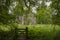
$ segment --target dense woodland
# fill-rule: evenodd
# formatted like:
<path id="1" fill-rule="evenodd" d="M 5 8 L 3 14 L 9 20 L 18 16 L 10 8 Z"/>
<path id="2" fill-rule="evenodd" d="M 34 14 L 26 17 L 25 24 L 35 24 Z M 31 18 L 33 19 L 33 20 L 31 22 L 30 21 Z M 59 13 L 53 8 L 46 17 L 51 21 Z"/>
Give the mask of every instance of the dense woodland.
<path id="1" fill-rule="evenodd" d="M 3 24 L 7 24 L 15 22 L 17 23 L 24 24 L 60 24 L 60 1 L 58 0 L 0 0 L 0 23 Z"/>
<path id="2" fill-rule="evenodd" d="M 26 28 L 27 26 L 28 30 L 28 40 L 60 40 L 60 0 L 0 0 L 0 40 L 17 40 L 18 36 L 20 38 L 19 36 L 21 36 L 21 33 L 20 35 L 17 29 L 24 28 Z"/>

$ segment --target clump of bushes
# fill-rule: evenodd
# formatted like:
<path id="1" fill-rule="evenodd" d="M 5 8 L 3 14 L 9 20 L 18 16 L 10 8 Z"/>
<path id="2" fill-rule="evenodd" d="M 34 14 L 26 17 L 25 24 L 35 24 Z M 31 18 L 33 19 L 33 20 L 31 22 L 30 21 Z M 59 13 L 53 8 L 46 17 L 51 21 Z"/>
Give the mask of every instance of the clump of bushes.
<path id="1" fill-rule="evenodd" d="M 28 36 L 30 40 L 60 40 L 59 36 L 60 38 L 60 27 L 57 25 L 33 25 L 35 26 L 31 26 L 27 27 L 29 28 L 29 35 Z"/>
<path id="2" fill-rule="evenodd" d="M 48 24 L 35 25 L 20 25 L 15 23 L 11 25 L 0 25 L 0 40 L 15 40 L 16 39 L 15 36 L 16 36 L 15 33 L 16 35 L 15 31 L 19 31 L 14 29 L 17 28 L 18 29 L 19 28 L 23 28 L 28 27 L 28 40 L 60 40 L 59 36 L 60 38 L 60 26 L 56 25 L 48 25 L 50 24 L 46 25 Z"/>
<path id="3" fill-rule="evenodd" d="M 0 27 L 0 40 L 15 40 L 15 29 L 17 25 L 16 23 L 12 23 L 14 24 L 5 25 L 1 24 Z"/>

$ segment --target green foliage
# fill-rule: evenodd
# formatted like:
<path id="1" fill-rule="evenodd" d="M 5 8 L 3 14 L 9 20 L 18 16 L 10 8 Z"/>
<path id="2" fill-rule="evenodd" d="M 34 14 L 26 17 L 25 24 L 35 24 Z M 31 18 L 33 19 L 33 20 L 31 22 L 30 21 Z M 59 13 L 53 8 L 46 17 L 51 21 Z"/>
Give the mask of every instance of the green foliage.
<path id="1" fill-rule="evenodd" d="M 37 20 L 36 18 L 37 22 L 38 23 L 47 24 L 51 24 L 52 22 L 52 11 L 50 10 L 53 10 L 49 7 L 50 8 L 39 8 L 38 7 L 36 16 Z M 39 9 L 39 10 L 38 11 L 38 9 Z"/>
<path id="2" fill-rule="evenodd" d="M 27 27 L 29 28 L 29 35 L 28 36 L 30 40 L 59 40 L 60 39 L 59 36 L 60 38 L 59 32 L 60 34 L 60 28 L 57 24 L 56 26 L 52 25 L 33 25 L 35 26 L 31 26 Z M 55 28 L 54 29 L 54 27 L 55 27 Z"/>
<path id="3" fill-rule="evenodd" d="M 1 40 L 15 40 L 16 39 L 15 36 L 15 31 L 18 31 L 14 29 L 17 28 L 25 28 L 27 26 L 28 28 L 28 39 L 31 40 L 60 40 L 59 36 L 60 37 L 59 33 L 60 35 L 60 26 L 56 25 L 46 24 L 48 25 L 44 24 L 40 25 L 42 24 L 38 25 L 20 25 L 15 23 L 13 23 L 13 28 L 12 25 L 6 25 L 8 26 L 4 25 L 5 26 L 1 25 L 0 26 L 0 34 L 2 38 Z"/>
<path id="4" fill-rule="evenodd" d="M 13 24 L 6 25 L 2 24 L 1 26 L 0 24 L 0 38 L 1 36 L 0 40 L 15 40 L 15 28 L 18 26 L 17 23 L 11 23 Z"/>
<path id="5" fill-rule="evenodd" d="M 29 14 L 29 13 L 34 13 L 32 12 L 33 10 L 32 9 L 33 7 L 36 7 L 37 10 L 36 9 L 37 13 L 36 13 L 36 19 L 38 24 L 39 23 L 41 22 L 45 24 L 50 24 L 53 23 L 53 24 L 60 24 L 60 21 L 59 20 L 60 20 L 60 1 L 59 0 L 41 0 L 42 2 L 41 4 L 39 4 L 39 0 L 6 0 L 6 1 L 5 0 L 0 0 L 0 23 L 3 23 L 3 24 L 10 24 L 11 22 L 15 21 L 15 17 L 16 17 L 16 15 L 26 15 L 26 19 L 28 15 L 27 14 Z M 12 8 L 12 14 L 9 14 L 9 10 L 11 10 L 10 7 L 13 7 L 14 6 L 12 3 L 17 2 L 17 4 L 15 8 Z M 51 1 L 52 3 L 51 3 L 51 6 L 48 7 L 46 7 L 45 2 L 48 2 Z M 58 13 L 55 15 L 55 13 L 54 10 L 56 10 L 56 13 Z M 3 2 L 2 1 L 3 1 Z M 4 2 L 5 1 L 5 2 Z M 24 9 L 25 8 L 25 9 Z M 13 15 L 12 15 L 13 14 Z M 53 14 L 53 15 L 52 15 Z"/>
<path id="6" fill-rule="evenodd" d="M 52 19 L 53 20 L 53 24 L 57 24 L 60 25 L 60 21 L 59 21 L 60 20 L 60 0 L 52 0 L 52 5 L 51 6 L 53 8 L 53 10 L 55 10 L 55 13 L 54 14 L 57 13 L 56 15 L 53 15 L 53 19 Z M 54 11 L 53 12 L 54 12 Z"/>
<path id="7" fill-rule="evenodd" d="M 0 23 L 7 24 L 11 23 L 15 18 L 14 15 L 9 14 L 9 12 L 10 6 L 13 1 L 14 0 L 0 0 Z"/>

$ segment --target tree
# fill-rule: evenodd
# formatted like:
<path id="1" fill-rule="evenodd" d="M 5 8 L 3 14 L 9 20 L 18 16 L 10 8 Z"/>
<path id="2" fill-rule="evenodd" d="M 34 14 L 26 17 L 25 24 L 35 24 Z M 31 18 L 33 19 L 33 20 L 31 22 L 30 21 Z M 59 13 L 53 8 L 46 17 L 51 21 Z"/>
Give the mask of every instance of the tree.
<path id="1" fill-rule="evenodd" d="M 33 15 L 31 14 L 38 16 L 36 17 L 37 19 L 38 24 L 39 22 L 43 21 L 43 23 L 50 23 L 51 21 L 51 19 L 48 19 L 52 17 L 49 17 L 53 15 L 51 15 L 52 11 L 51 13 L 51 8 L 50 7 L 46 8 L 48 7 L 44 4 L 49 0 L 0 0 L 1 1 L 0 4 L 1 2 L 0 7 L 1 8 L 0 13 L 1 13 L 0 18 L 1 19 L 0 22 L 4 24 L 8 23 L 6 24 L 13 22 L 14 22 L 14 21 L 17 15 L 18 16 L 22 17 L 22 20 L 26 21 L 27 25 L 29 23 L 28 16 L 28 14 Z M 32 9 L 35 8 L 36 13 L 34 13 Z M 9 11 L 10 9 L 11 13 L 9 15 Z M 18 4 L 13 4 L 13 3 L 17 3 Z M 33 19 L 35 17 L 34 15 Z M 5 2 L 2 2 L 3 1 Z M 40 4 L 40 2 L 41 2 L 41 3 Z M 16 6 L 13 6 L 14 5 Z M 12 11 L 11 12 L 11 10 L 12 10 Z M 47 12 L 48 11 L 50 12 Z M 49 15 L 50 16 L 48 16 L 48 15 Z M 3 20 L 3 21 L 2 22 L 2 20 Z M 47 20 L 47 21 L 46 22 L 46 20 Z"/>
<path id="2" fill-rule="evenodd" d="M 20 14 L 20 15 L 26 15 L 26 18 L 27 18 L 27 15 L 28 13 L 32 13 L 32 7 L 34 7 L 36 5 L 37 0 L 0 0 L 0 7 L 1 9 L 0 9 L 0 13 L 1 15 L 0 15 L 0 18 L 1 20 L 0 21 L 1 23 L 3 23 L 3 24 L 7 24 L 15 20 L 13 20 L 15 18 L 15 15 L 19 15 Z M 13 2 L 14 3 L 14 2 L 18 2 L 18 5 L 15 8 L 17 9 L 14 9 L 14 13 L 13 13 L 13 10 L 11 12 L 12 12 L 12 14 L 9 14 L 9 10 L 12 10 L 10 8 Z M 24 10 L 25 7 L 27 8 L 27 10 Z M 13 7 L 13 6 L 12 6 Z M 13 9 L 13 8 L 12 9 Z"/>
<path id="3" fill-rule="evenodd" d="M 42 0 L 42 2 L 40 1 L 41 2 L 37 9 L 36 18 L 38 19 L 36 19 L 38 24 L 42 24 L 40 23 L 45 24 L 52 24 L 52 9 L 49 4 L 48 6 L 46 3 L 51 1 Z"/>
<path id="4" fill-rule="evenodd" d="M 53 20 L 53 24 L 60 24 L 60 0 L 52 0 L 52 6 L 51 4 L 54 14 L 52 20 Z"/>
<path id="5" fill-rule="evenodd" d="M 9 14 L 9 10 L 10 4 L 14 1 L 12 0 L 0 0 L 0 23 L 7 24 L 11 22 L 12 22 L 12 20 L 14 16 Z"/>
<path id="6" fill-rule="evenodd" d="M 22 18 L 24 22 L 25 20 L 25 24 L 29 24 L 29 23 L 28 20 L 29 22 L 28 18 L 28 14 L 31 14 L 32 16 L 33 12 L 32 13 L 33 10 L 31 9 L 37 5 L 36 2 L 37 4 L 38 0 L 18 0 L 18 4 L 13 11 L 14 11 L 15 15 L 16 13 L 18 17 L 19 14 L 21 18 L 22 16 L 21 20 Z M 25 17 L 24 18 L 24 16 L 25 16 Z M 31 18 L 30 17 L 30 19 L 31 19 Z M 21 21 L 20 20 L 20 22 L 21 22 Z M 22 22 L 22 24 L 23 24 L 23 23 Z"/>

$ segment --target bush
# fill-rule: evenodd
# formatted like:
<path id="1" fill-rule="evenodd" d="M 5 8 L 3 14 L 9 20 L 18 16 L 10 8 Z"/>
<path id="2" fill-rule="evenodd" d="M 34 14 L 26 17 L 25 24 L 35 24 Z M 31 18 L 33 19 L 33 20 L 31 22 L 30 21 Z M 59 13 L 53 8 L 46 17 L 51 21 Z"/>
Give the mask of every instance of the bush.
<path id="1" fill-rule="evenodd" d="M 18 24 L 12 23 L 14 24 L 5 25 L 1 24 L 3 25 L 0 25 L 0 40 L 14 40 L 15 38 L 15 29 L 17 25 Z"/>
<path id="2" fill-rule="evenodd" d="M 31 26 L 27 27 L 29 28 L 29 35 L 28 36 L 30 40 L 60 40 L 59 36 L 60 38 L 60 27 L 57 25 L 33 25 L 35 26 Z"/>

